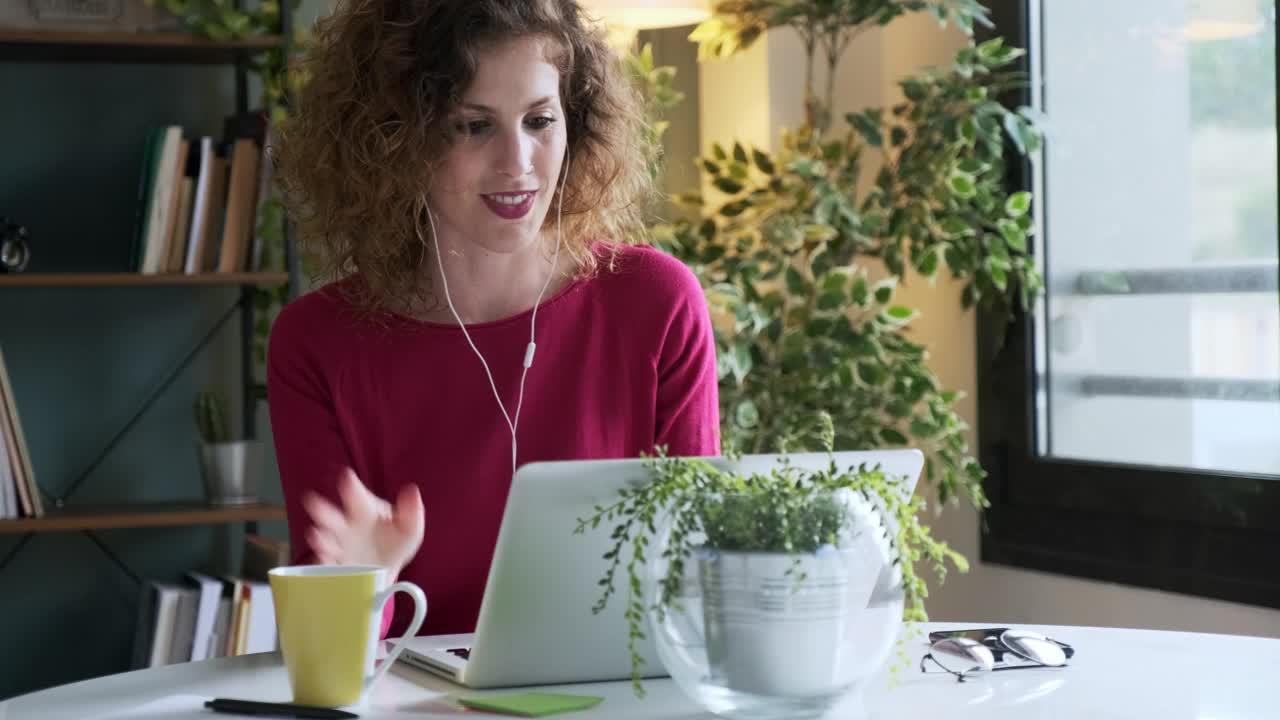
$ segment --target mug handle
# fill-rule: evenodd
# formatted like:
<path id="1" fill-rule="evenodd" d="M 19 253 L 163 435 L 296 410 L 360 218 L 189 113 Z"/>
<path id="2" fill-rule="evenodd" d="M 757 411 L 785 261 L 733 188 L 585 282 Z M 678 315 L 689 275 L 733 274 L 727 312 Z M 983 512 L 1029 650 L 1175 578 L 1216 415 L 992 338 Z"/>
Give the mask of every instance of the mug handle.
<path id="1" fill-rule="evenodd" d="M 407 593 L 414 601 L 415 608 L 413 617 L 403 637 L 396 643 L 383 661 L 364 684 L 364 692 L 368 690 L 381 679 L 396 660 L 407 642 L 415 636 L 425 618 L 427 607 L 427 601 L 421 589 L 415 584 L 405 581 L 400 581 L 391 585 L 384 590 L 375 595 L 373 605 L 376 612 L 381 612 L 386 601 L 397 591 Z"/>

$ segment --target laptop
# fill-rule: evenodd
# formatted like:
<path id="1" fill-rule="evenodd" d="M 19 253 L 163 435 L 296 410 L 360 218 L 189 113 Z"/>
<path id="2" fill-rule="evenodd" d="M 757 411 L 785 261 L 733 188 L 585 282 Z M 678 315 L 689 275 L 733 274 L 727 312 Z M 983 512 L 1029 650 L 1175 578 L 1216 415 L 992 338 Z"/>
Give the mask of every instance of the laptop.
<path id="1" fill-rule="evenodd" d="M 576 519 L 590 517 L 595 506 L 613 502 L 620 489 L 646 483 L 650 477 L 642 459 L 535 462 L 520 467 L 513 478 L 474 634 L 414 637 L 397 661 L 474 689 L 629 679 L 631 668 L 623 610 L 626 600 L 625 576 L 617 576 L 620 582 L 605 611 L 593 615 L 606 562 L 601 556 L 612 546 L 610 525 L 575 536 Z M 869 464 L 903 480 L 903 493 L 912 493 L 924 461 L 919 449 L 835 452 L 835 460 L 841 468 Z M 718 467 L 748 472 L 766 472 L 777 466 L 779 455 L 746 455 L 733 464 L 724 457 L 705 458 Z M 642 676 L 659 677 L 666 675 L 648 632 L 637 649 L 644 661 Z M 825 453 L 789 454 L 790 464 L 803 468 L 826 468 L 832 457 Z"/>

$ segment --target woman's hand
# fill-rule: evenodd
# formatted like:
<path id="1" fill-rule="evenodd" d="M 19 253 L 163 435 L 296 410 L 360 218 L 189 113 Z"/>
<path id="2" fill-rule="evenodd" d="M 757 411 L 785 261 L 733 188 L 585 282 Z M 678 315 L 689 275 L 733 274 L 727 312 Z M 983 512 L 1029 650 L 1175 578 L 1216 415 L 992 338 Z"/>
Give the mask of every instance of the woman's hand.
<path id="1" fill-rule="evenodd" d="M 314 524 L 306 537 L 318 562 L 322 564 L 367 564 L 388 567 L 394 578 L 416 553 L 421 544 L 424 531 L 424 508 L 417 486 L 407 485 L 402 488 L 393 506 L 371 493 L 350 468 L 346 469 L 338 484 L 342 507 L 337 507 L 316 493 L 308 494 L 303 504 Z"/>

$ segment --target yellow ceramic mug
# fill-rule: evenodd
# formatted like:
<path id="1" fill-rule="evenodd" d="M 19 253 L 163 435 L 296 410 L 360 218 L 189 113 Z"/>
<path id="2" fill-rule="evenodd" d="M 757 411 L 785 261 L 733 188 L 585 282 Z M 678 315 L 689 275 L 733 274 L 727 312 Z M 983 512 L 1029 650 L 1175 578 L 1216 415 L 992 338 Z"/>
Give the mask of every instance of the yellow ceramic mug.
<path id="1" fill-rule="evenodd" d="M 401 652 L 407 639 L 415 635 L 425 618 L 427 602 L 420 588 L 409 582 L 397 582 L 388 586 L 388 570 L 380 566 L 306 565 L 274 568 L 269 573 L 281 649 L 296 704 L 325 707 L 356 704 L 385 673 Z M 404 635 L 375 671 L 374 662 L 384 604 L 397 591 L 408 593 L 415 603 L 414 616 Z"/>

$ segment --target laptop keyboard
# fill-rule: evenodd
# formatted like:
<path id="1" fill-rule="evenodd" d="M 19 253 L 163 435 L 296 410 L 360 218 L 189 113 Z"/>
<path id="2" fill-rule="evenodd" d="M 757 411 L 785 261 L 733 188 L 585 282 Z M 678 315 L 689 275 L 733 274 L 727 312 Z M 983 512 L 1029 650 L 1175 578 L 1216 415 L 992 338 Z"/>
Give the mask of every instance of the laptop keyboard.
<path id="1" fill-rule="evenodd" d="M 448 653 L 452 654 L 461 658 L 465 660 L 469 659 L 470 652 L 469 648 L 452 648 L 447 650 Z"/>

